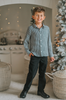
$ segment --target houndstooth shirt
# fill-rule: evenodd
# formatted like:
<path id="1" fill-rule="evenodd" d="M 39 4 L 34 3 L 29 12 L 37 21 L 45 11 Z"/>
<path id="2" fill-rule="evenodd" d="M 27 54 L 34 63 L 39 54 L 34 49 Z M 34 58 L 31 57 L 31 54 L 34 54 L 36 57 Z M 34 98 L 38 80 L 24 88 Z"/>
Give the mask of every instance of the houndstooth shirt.
<path id="1" fill-rule="evenodd" d="M 31 53 L 33 53 L 35 56 L 40 57 L 46 56 L 53 57 L 53 53 L 51 41 L 50 35 L 50 31 L 49 27 L 43 24 L 41 28 L 39 28 L 35 25 L 37 24 L 33 24 L 28 27 L 24 41 L 24 46 L 26 51 L 28 55 Z"/>

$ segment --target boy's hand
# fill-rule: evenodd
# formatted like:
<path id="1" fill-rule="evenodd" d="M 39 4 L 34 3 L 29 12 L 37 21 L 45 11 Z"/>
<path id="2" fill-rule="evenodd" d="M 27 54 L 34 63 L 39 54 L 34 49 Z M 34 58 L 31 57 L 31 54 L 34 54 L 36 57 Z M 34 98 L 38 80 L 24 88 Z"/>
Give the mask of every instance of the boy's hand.
<path id="1" fill-rule="evenodd" d="M 54 57 L 50 57 L 50 62 L 53 62 L 55 60 Z"/>
<path id="2" fill-rule="evenodd" d="M 31 58 L 31 55 L 34 56 L 31 52 L 29 55 Z"/>

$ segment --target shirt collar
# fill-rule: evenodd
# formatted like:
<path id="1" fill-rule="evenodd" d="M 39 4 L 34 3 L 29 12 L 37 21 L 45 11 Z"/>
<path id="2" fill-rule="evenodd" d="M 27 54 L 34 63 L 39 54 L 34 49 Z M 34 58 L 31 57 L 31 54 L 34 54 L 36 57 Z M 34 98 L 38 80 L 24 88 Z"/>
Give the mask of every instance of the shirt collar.
<path id="1" fill-rule="evenodd" d="M 38 28 L 34 22 L 33 25 L 33 26 L 37 28 Z M 42 25 L 42 28 L 44 28 L 44 22 Z"/>

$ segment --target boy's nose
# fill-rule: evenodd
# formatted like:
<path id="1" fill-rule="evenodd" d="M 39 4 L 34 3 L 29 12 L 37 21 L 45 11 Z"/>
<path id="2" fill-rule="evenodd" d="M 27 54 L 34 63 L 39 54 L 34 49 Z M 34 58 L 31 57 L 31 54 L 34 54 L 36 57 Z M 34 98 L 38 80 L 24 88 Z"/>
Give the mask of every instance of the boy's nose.
<path id="1" fill-rule="evenodd" d="M 39 20 L 41 17 L 42 16 L 38 16 Z"/>

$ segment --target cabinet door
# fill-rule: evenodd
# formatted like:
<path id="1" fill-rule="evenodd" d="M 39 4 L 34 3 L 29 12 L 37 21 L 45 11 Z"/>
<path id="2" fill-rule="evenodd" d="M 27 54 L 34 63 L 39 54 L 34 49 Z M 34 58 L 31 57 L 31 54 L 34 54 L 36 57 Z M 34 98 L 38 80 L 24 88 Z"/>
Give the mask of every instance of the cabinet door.
<path id="1" fill-rule="evenodd" d="M 10 64 L 10 51 L 0 51 L 0 60 L 2 61 Z"/>
<path id="2" fill-rule="evenodd" d="M 24 67 L 24 52 L 20 50 L 21 51 L 12 51 L 11 54 L 11 59 L 12 69 L 12 73 L 15 74 L 20 74 L 21 73 L 22 74 Z"/>

